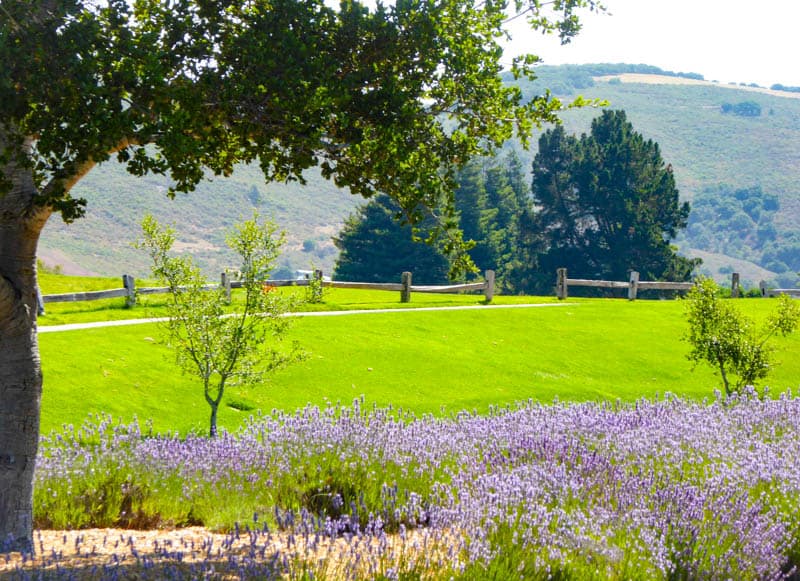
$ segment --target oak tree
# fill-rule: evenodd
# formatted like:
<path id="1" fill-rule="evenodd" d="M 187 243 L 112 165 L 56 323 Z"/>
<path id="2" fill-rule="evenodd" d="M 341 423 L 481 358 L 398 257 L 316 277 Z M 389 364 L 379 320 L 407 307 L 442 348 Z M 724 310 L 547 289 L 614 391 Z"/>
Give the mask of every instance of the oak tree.
<path id="1" fill-rule="evenodd" d="M 388 193 L 413 219 L 444 196 L 452 199 L 454 167 L 475 154 L 488 152 L 515 133 L 525 139 L 537 122 L 554 120 L 561 103 L 546 94 L 525 102 L 519 89 L 501 83 L 501 42 L 508 17 L 505 2 L 462 0 L 402 0 L 372 8 L 352 0 L 342 0 L 337 9 L 321 0 L 5 0 L 0 3 L 0 238 L 0 539 L 8 539 L 7 548 L 32 549 L 32 485 L 39 430 L 39 408 L 42 383 L 36 329 L 36 247 L 43 226 L 55 213 L 68 222 L 81 216 L 86 202 L 71 195 L 72 187 L 96 165 L 115 156 L 133 175 L 164 174 L 172 180 L 171 194 L 190 191 L 208 175 L 229 175 L 239 163 L 258 163 L 267 180 L 302 179 L 302 170 L 318 165 L 325 177 L 361 196 Z M 578 8 L 598 9 L 596 0 L 517 1 L 512 4 L 536 29 L 554 32 L 566 41 L 579 30 Z M 446 233 L 453 225 L 453 204 L 447 204 L 436 229 L 448 251 L 458 255 L 459 236 Z M 531 56 L 515 59 L 515 72 L 525 74 L 537 60 Z"/>

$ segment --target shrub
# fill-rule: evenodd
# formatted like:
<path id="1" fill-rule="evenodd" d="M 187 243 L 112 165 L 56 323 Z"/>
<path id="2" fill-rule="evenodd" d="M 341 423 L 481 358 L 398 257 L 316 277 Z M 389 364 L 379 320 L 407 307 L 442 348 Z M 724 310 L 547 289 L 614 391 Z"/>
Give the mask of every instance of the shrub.
<path id="1" fill-rule="evenodd" d="M 693 348 L 687 357 L 696 364 L 705 362 L 713 367 L 720 374 L 726 395 L 741 393 L 746 386 L 755 386 L 757 381 L 766 377 L 770 369 L 770 349 L 766 342 L 777 333 L 785 336 L 795 330 L 800 320 L 800 308 L 787 295 L 780 295 L 777 309 L 767 320 L 761 329 L 757 329 L 753 321 L 742 314 L 729 302 L 720 299 L 718 285 L 711 279 L 701 277 L 687 296 L 686 313 L 689 329 L 686 338 Z"/>

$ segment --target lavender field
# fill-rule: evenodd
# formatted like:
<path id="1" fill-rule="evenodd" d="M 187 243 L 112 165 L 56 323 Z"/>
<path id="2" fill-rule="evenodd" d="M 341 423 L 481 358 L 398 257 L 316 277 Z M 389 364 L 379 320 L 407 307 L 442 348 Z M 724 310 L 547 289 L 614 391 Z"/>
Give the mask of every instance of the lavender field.
<path id="1" fill-rule="evenodd" d="M 792 577 L 800 558 L 800 400 L 788 393 L 772 401 L 747 398 L 699 403 L 667 397 L 630 404 L 597 403 L 540 405 L 531 402 L 496 410 L 485 416 L 465 413 L 450 418 L 416 417 L 398 410 L 366 409 L 360 400 L 347 407 L 314 408 L 254 418 L 242 431 L 215 439 L 153 435 L 137 424 L 117 425 L 105 417 L 43 439 L 36 479 L 36 520 L 40 528 L 141 527 L 202 525 L 229 532 L 228 541 L 204 549 L 181 546 L 162 547 L 145 557 L 123 543 L 119 556 L 80 570 L 98 579 L 126 578 L 135 569 L 136 578 L 463 579 L 774 579 Z M 54 553 L 45 565 L 17 567 L 11 578 L 37 578 L 57 564 L 60 574 L 75 574 Z"/>

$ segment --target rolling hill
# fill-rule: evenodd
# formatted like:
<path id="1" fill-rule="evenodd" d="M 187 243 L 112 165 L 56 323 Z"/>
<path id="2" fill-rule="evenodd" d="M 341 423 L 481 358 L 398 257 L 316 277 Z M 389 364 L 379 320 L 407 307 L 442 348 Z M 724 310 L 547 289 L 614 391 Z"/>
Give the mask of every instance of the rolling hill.
<path id="1" fill-rule="evenodd" d="M 726 85 L 704 80 L 699 74 L 676 75 L 641 65 L 566 65 L 538 68 L 539 80 L 521 85 L 526 94 L 540 94 L 546 87 L 562 98 L 577 96 L 606 99 L 612 108 L 625 110 L 635 129 L 659 144 L 665 161 L 672 164 L 681 195 L 691 201 L 700 200 L 709 190 L 723 185 L 733 190 L 757 187 L 778 201 L 778 209 L 769 217 L 776 232 L 768 244 L 782 244 L 800 232 L 800 93 L 772 90 L 756 86 Z M 288 242 L 279 273 L 284 275 L 311 265 L 330 271 L 337 252 L 330 239 L 360 200 L 311 172 L 307 184 L 264 184 L 257 167 L 240 167 L 231 178 L 202 183 L 196 192 L 170 200 L 164 196 L 168 182 L 158 177 L 133 178 L 112 161 L 95 169 L 74 190 L 88 201 L 87 217 L 68 227 L 53 218 L 46 228 L 39 249 L 45 264 L 62 266 L 68 272 L 118 275 L 127 272 L 140 276 L 148 272 L 144 257 L 129 245 L 136 239 L 139 221 L 145 212 L 152 212 L 160 221 L 174 224 L 179 233 L 179 247 L 192 252 L 211 273 L 230 265 L 231 256 L 224 251 L 224 233 L 234 222 L 250 216 L 253 208 L 273 217 L 287 232 Z M 732 243 L 711 248 L 684 234 L 677 242 L 683 253 L 704 258 L 706 274 L 722 276 L 733 267 L 752 283 L 781 274 L 768 268 L 763 250 Z M 577 133 L 587 131 L 597 109 L 567 111 L 562 115 L 566 128 Z M 737 114 L 739 105 L 757 109 L 758 115 Z M 526 163 L 533 159 L 534 151 L 522 152 Z M 719 238 L 732 239 L 731 232 L 720 232 Z M 712 229 L 703 235 L 715 237 Z"/>
<path id="2" fill-rule="evenodd" d="M 287 242 L 276 273 L 283 277 L 291 277 L 294 269 L 308 269 L 312 266 L 331 272 L 336 250 L 330 238 L 337 233 L 344 218 L 356 207 L 360 200 L 311 171 L 304 186 L 298 182 L 265 184 L 259 169 L 254 166 L 240 166 L 230 178 L 214 179 L 200 184 L 195 192 L 170 199 L 165 195 L 169 181 L 159 176 L 133 177 L 119 164 L 109 161 L 90 172 L 75 189 L 75 194 L 88 199 L 87 216 L 68 226 L 55 217 L 46 226 L 40 245 L 40 257 L 47 266 L 60 266 L 65 273 L 115 276 L 127 273 L 140 277 L 149 273 L 145 253 L 132 248 L 132 244 L 139 234 L 142 217 L 151 212 L 161 223 L 173 225 L 179 235 L 174 249 L 192 253 L 198 263 L 209 273 L 218 273 L 229 267 L 235 267 L 235 257 L 225 244 L 225 236 L 235 223 L 251 217 L 254 210 L 273 219 L 286 233 Z"/>

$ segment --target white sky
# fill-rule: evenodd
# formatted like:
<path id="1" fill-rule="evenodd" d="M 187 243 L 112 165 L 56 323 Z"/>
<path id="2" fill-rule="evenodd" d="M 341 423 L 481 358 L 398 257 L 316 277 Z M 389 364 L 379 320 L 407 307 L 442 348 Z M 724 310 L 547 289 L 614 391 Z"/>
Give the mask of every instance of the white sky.
<path id="1" fill-rule="evenodd" d="M 654 65 L 668 71 L 700 73 L 705 79 L 728 83 L 755 83 L 766 87 L 778 83 L 789 86 L 800 86 L 800 0 L 605 0 L 607 14 L 582 13 L 583 30 L 567 45 L 561 46 L 556 38 L 545 38 L 539 33 L 524 30 L 515 23 L 511 53 L 530 52 L 544 58 L 544 64 L 622 63 Z"/>

